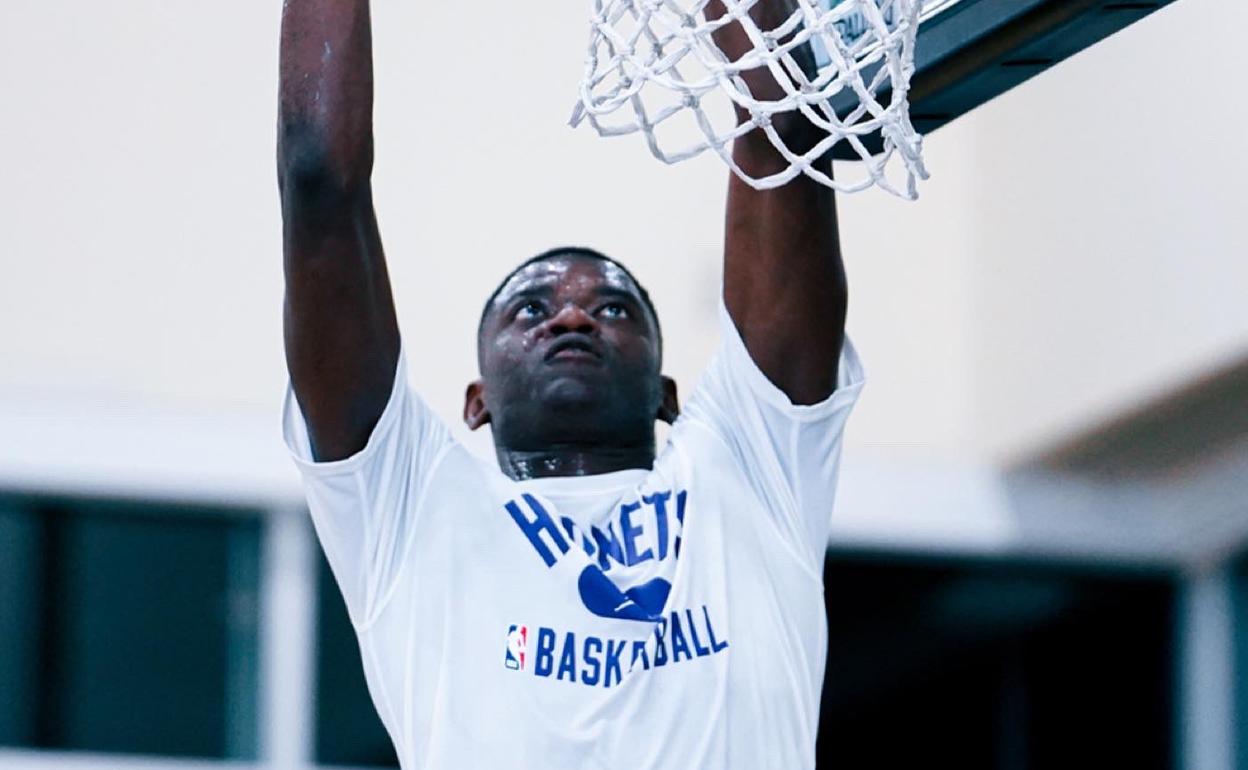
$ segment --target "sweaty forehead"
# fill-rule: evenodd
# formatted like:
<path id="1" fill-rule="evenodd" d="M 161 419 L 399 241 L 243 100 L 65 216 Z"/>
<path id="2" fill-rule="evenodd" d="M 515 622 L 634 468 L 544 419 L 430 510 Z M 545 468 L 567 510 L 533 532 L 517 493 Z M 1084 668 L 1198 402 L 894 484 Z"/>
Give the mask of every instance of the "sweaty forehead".
<path id="1" fill-rule="evenodd" d="M 635 283 L 627 273 L 615 263 L 593 257 L 561 256 L 536 262 L 526 266 L 509 278 L 498 292 L 494 305 L 504 304 L 516 294 L 537 291 L 590 291 L 605 288 L 626 292 L 640 299 L 640 294 Z"/>

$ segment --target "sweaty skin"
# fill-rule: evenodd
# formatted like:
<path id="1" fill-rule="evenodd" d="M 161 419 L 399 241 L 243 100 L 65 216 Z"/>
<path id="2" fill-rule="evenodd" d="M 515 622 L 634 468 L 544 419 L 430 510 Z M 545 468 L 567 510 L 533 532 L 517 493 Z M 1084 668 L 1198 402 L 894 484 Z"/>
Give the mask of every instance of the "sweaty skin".
<path id="1" fill-rule="evenodd" d="M 373 89 L 368 0 L 288 0 L 283 9 L 278 151 L 286 282 L 285 327 L 287 361 L 295 394 L 307 423 L 314 456 L 320 462 L 345 458 L 363 448 L 391 393 L 399 351 L 399 333 L 372 199 Z M 623 273 L 591 259 L 540 262 L 512 279 L 491 309 L 480 348 L 481 377 L 468 386 L 464 416 L 471 428 L 491 424 L 501 469 L 512 477 L 586 474 L 653 465 L 655 419 L 675 419 L 675 385 L 660 375 L 657 327 L 644 311 L 618 318 L 601 303 L 608 293 L 626 307 L 638 292 Z M 730 176 L 726 220 L 723 298 L 732 319 L 757 366 L 796 404 L 821 402 L 834 391 L 848 298 L 832 191 L 802 175 L 784 187 L 760 192 Z M 760 131 L 739 138 L 732 151 L 738 164 L 756 176 L 779 170 L 786 163 Z M 807 146 L 816 138 L 811 126 L 793 116 L 772 122 L 790 146 Z M 792 0 L 762 0 L 749 13 L 765 28 L 786 17 Z M 750 43 L 736 23 L 724 27 L 715 39 L 730 59 L 740 58 Z M 756 96 L 773 92 L 777 85 L 761 70 L 744 75 Z M 545 358 L 560 336 L 590 349 Z M 546 305 L 521 312 L 513 300 L 531 293 Z M 413 370 L 425 364 L 418 338 L 408 345 Z M 712 1 L 708 14 L 722 13 L 722 4 Z"/>
<path id="2" fill-rule="evenodd" d="M 677 412 L 674 382 L 660 374 L 661 356 L 658 325 L 631 278 L 615 264 L 587 256 L 561 256 L 527 266 L 506 282 L 487 310 L 477 350 L 482 377 L 468 386 L 464 419 L 473 430 L 491 422 L 499 465 L 514 478 L 601 473 L 623 468 L 649 468 L 655 455 L 654 420 L 673 421 Z"/>

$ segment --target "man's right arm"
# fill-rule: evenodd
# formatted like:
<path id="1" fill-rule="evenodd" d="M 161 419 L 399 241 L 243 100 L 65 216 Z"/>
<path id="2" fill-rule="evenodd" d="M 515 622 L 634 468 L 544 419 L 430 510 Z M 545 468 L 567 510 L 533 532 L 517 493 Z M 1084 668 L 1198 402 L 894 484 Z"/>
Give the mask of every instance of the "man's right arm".
<path id="1" fill-rule="evenodd" d="M 278 165 L 282 210 L 286 291 L 284 312 L 286 357 L 294 392 L 305 419 L 315 459 L 330 462 L 350 456 L 362 449 L 382 413 L 392 389 L 400 348 L 398 327 L 371 194 L 373 85 L 369 0 L 285 0 L 281 33 Z"/>

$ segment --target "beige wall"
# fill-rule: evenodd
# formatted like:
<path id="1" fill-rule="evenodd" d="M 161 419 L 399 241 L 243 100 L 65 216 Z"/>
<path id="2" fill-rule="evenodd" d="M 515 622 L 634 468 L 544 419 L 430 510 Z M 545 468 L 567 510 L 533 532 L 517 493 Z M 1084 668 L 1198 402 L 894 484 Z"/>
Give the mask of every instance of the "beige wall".
<path id="1" fill-rule="evenodd" d="M 1009 456 L 1115 411 L 1122 404 L 1154 396 L 1216 365 L 1248 355 L 1248 235 L 1244 225 L 1248 163 L 1248 97 L 1236 80 L 1248 66 L 1242 31 L 1248 27 L 1248 5 L 1234 0 L 1181 0 L 999 99 L 950 128 L 975 136 L 973 170 L 978 178 L 969 204 L 975 212 L 973 286 L 974 369 L 977 374 L 975 444 L 990 455 Z"/>
<path id="2" fill-rule="evenodd" d="M 850 326 L 872 378 L 851 428 L 852 442 L 888 451 L 972 459 L 1007 457 L 1242 350 L 1247 339 L 1245 236 L 1234 219 L 1248 160 L 1242 140 L 1246 101 L 1217 79 L 1247 63 L 1235 33 L 1248 16 L 1233 0 L 1185 0 L 932 136 L 927 143 L 932 178 L 913 205 L 872 191 L 840 201 L 852 289 Z M 0 392 L 118 393 L 168 403 L 274 412 L 282 386 L 279 227 L 273 168 L 278 3 L 231 0 L 217 2 L 9 0 L 0 5 L 0 264 Z M 406 338 L 417 382 L 437 409 L 455 421 L 463 384 L 474 374 L 473 333 L 478 306 L 501 272 L 525 255 L 557 243 L 587 243 L 622 257 L 652 289 L 668 330 L 668 368 L 689 389 L 711 344 L 725 172 L 710 158 L 671 169 L 656 163 L 636 139 L 603 140 L 567 127 L 586 34 L 581 6 L 535 13 L 528 4 L 495 4 L 483 16 L 453 3 L 381 0 L 375 7 L 378 83 L 378 204 Z"/>

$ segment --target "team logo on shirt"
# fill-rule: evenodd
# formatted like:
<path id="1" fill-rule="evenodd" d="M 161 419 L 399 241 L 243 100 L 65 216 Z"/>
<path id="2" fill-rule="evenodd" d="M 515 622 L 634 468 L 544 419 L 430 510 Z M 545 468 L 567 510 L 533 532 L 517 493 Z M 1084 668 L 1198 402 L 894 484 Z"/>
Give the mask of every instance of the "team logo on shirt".
<path id="1" fill-rule="evenodd" d="M 520 671 L 525 670 L 525 663 L 527 652 L 527 640 L 528 632 L 526 626 L 513 624 L 509 628 L 506 638 L 504 665 L 508 669 Z"/>
<path id="2" fill-rule="evenodd" d="M 650 560 L 660 561 L 680 556 L 681 537 L 677 529 L 683 529 L 687 495 L 685 491 L 661 491 L 621 505 L 615 518 L 602 528 L 593 525 L 588 533 L 582 532 L 569 517 L 561 517 L 562 530 L 542 504 L 530 494 L 522 494 L 520 499 L 507 502 L 504 507 L 547 566 L 551 567 L 571 550 L 571 543 L 578 543 L 590 560 L 580 573 L 577 583 L 578 592 L 585 608 L 599 617 L 652 622 L 660 620 L 671 589 L 670 582 L 660 577 L 623 589 L 606 575 L 613 565 L 630 566 Z M 647 535 L 643 522 L 653 515 L 653 532 Z"/>
<path id="3" fill-rule="evenodd" d="M 613 566 L 625 567 L 679 557 L 687 499 L 687 492 L 662 491 L 622 503 L 608 522 L 584 532 L 568 517 L 555 518 L 537 498 L 527 493 L 504 504 L 506 510 L 548 569 L 567 557 L 584 564 L 577 578 L 578 595 L 586 609 L 598 617 L 647 622 L 654 625 L 647 637 L 611 638 L 585 632 L 534 626 L 532 655 L 529 649 L 529 626 L 516 624 L 509 625 L 504 663 L 507 669 L 530 672 L 533 676 L 608 688 L 618 685 L 631 671 L 646 671 L 718 654 L 730 647 L 709 606 L 676 610 L 667 606 L 672 584 L 659 576 L 623 589 L 608 575 Z"/>

